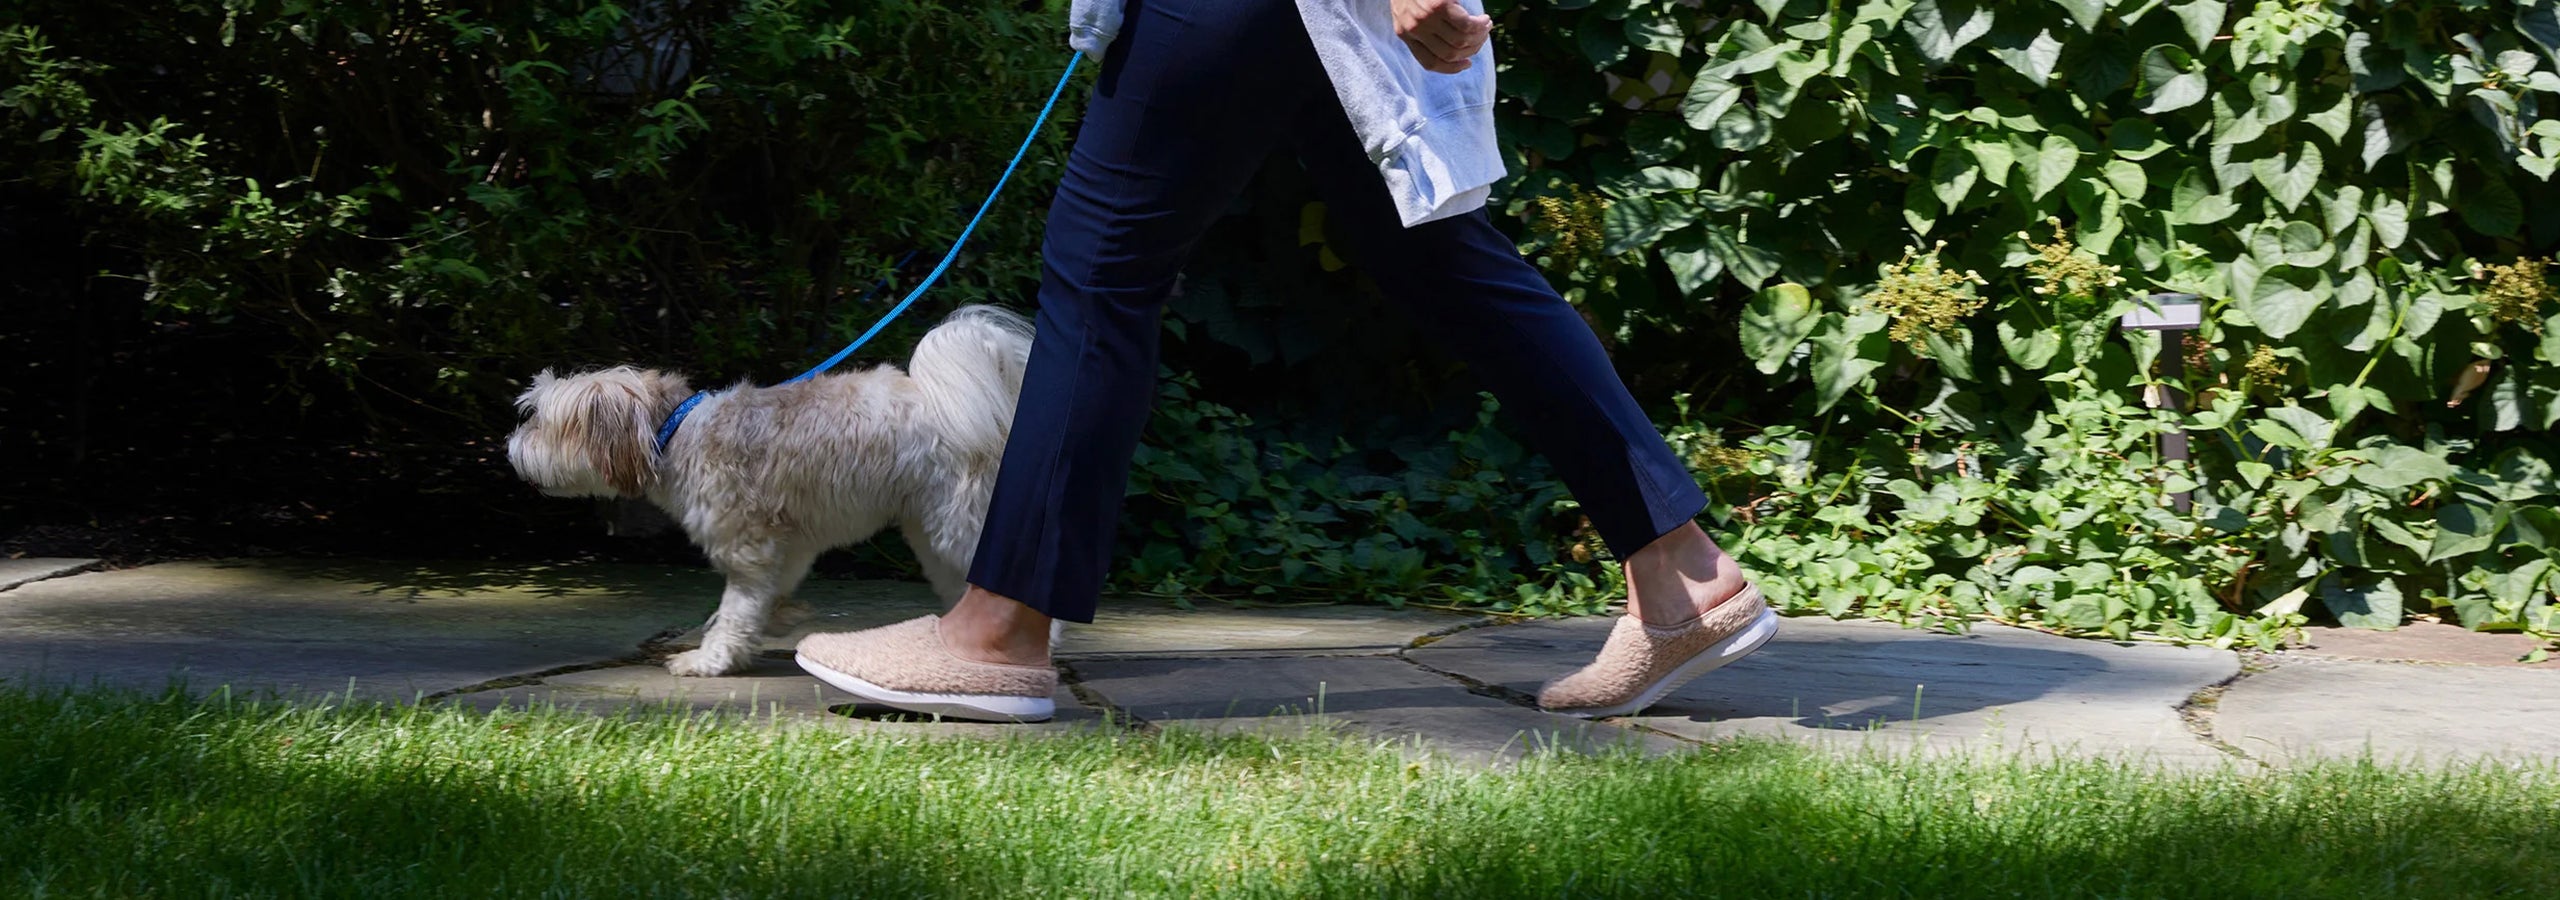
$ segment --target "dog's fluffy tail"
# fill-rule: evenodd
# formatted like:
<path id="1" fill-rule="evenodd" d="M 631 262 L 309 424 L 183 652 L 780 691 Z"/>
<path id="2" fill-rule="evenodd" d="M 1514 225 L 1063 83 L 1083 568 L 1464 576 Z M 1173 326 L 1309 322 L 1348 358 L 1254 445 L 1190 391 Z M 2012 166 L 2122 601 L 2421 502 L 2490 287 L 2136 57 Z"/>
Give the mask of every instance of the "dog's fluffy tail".
<path id="1" fill-rule="evenodd" d="M 994 306 L 970 305 L 957 310 L 921 338 L 906 368 L 924 395 L 924 414 L 950 450 L 999 458 L 1009 432 L 1028 359 L 1033 330 L 1029 319 Z"/>

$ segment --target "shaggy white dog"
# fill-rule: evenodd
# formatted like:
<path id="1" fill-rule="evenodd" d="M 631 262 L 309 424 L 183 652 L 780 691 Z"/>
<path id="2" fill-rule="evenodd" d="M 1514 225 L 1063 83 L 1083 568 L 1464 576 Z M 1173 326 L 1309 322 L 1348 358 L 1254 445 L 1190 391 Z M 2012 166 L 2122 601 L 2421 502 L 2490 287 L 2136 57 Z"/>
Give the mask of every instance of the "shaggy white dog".
<path id="1" fill-rule="evenodd" d="M 970 306 L 957 311 L 922 337 L 904 373 L 889 365 L 768 387 L 745 384 L 706 394 L 660 454 L 654 447 L 661 424 L 693 391 L 682 375 L 627 366 L 561 377 L 544 370 L 516 402 L 528 418 L 509 438 L 509 459 L 519 475 L 552 496 L 646 498 L 677 522 L 727 580 L 718 610 L 707 623 L 701 646 L 672 657 L 666 667 L 677 676 L 712 676 L 744 670 L 755 654 L 758 637 L 826 549 L 862 542 L 892 524 L 899 528 L 946 607 L 962 592 L 1014 412 L 1031 341 L 1032 325 L 1020 316 L 994 307 Z"/>

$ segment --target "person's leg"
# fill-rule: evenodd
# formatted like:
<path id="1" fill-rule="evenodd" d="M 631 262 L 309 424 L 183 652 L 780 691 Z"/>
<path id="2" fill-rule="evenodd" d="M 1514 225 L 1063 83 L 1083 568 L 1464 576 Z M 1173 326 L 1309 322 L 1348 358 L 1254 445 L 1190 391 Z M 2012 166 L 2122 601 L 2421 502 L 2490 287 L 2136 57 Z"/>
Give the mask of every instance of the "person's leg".
<path id="1" fill-rule="evenodd" d="M 1551 461 L 1607 544 L 1624 560 L 1632 608 L 1647 622 L 1670 624 L 1694 618 L 1742 588 L 1740 569 L 1691 521 L 1707 500 L 1625 387 L 1589 326 L 1481 211 L 1403 228 L 1376 169 L 1362 153 L 1338 107 L 1312 102 L 1293 145 L 1328 203 L 1328 221 L 1361 269 L 1459 355 L 1502 403 L 1505 414 L 1524 426 L 1532 446 Z"/>
<path id="2" fill-rule="evenodd" d="M 1324 85 L 1286 74 L 1304 72 L 1294 56 L 1313 58 L 1293 4 L 1282 0 L 1140 0 L 1131 4 L 1093 92 L 1047 222 L 1037 328 L 1020 402 L 963 596 L 944 619 L 944 635 L 956 654 L 986 662 L 1046 662 L 1051 618 L 1090 622 L 1107 572 L 1133 453 L 1148 418 L 1156 385 L 1160 307 L 1191 248 L 1282 139 L 1288 115 Z"/>
<path id="3" fill-rule="evenodd" d="M 1753 652 L 1775 633 L 1776 619 L 1736 565 L 1692 520 L 1706 498 L 1624 386 L 1588 326 L 1493 225 L 1484 210 L 1403 229 L 1388 201 L 1382 179 L 1360 151 L 1337 107 L 1311 102 L 1296 147 L 1329 202 L 1328 218 L 1365 271 L 1462 357 L 1528 432 L 1530 443 L 1553 463 L 1596 528 L 1624 562 L 1630 605 L 1592 663 L 1541 688 L 1538 702 L 1549 710 L 1579 716 L 1618 716 L 1643 709 L 1690 679 Z"/>

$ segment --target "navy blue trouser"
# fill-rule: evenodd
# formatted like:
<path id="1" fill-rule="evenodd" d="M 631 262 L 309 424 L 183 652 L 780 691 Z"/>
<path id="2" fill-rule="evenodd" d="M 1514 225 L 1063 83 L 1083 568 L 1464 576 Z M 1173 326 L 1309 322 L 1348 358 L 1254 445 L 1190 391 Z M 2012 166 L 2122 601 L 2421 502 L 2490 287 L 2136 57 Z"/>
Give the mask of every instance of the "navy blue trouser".
<path id="1" fill-rule="evenodd" d="M 1091 622 L 1110 561 L 1131 461 L 1155 396 L 1161 307 L 1187 255 L 1276 147 L 1293 149 L 1317 186 L 1352 260 L 1464 360 L 1555 467 L 1605 541 L 1623 557 L 1687 522 L 1705 506 L 1705 498 L 1622 383 L 1588 326 L 1480 211 L 1403 229 L 1383 182 L 1351 130 L 1290 0 L 1134 0 L 1104 62 L 1048 218 L 1035 338 L 1020 402 L 968 581 L 1060 619 Z"/>

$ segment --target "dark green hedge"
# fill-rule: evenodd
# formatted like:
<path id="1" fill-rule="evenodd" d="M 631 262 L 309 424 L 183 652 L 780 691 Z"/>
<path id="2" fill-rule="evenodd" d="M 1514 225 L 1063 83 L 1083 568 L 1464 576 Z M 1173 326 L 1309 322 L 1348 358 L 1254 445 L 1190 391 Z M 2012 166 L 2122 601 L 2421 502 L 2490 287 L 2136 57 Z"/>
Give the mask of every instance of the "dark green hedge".
<path id="1" fill-rule="evenodd" d="M 2549 427 L 2560 414 L 2560 330 L 2540 262 L 2560 241 L 2560 118 L 2560 2 L 2025 2 L 1497 2 L 1503 134 L 1515 157 L 1496 212 L 1590 320 L 1718 500 L 1711 519 L 1785 604 L 1842 614 L 2019 620 L 2076 630 L 2264 642 L 2308 613 L 2379 625 L 2431 612 L 2477 627 L 2549 629 L 2556 541 Z M 165 317 L 280 335 L 280 369 L 319 414 L 364 410 L 400 423 L 455 413 L 452 430 L 503 430 L 504 396 L 532 365 L 640 359 L 723 377 L 784 375 L 870 319 L 860 291 L 910 248 L 938 250 L 994 173 L 1063 61 L 1058 3 L 514 3 L 176 2 L 150 18 L 42 0 L 0 13 L 0 146 L 13 190 L 62 199 L 93 244 L 117 249 Z M 1489 425 L 1422 329 L 1380 314 L 1284 161 L 1208 239 L 1168 318 L 1176 383 L 1141 460 L 1126 550 L 1129 589 L 1585 610 L 1607 598 L 1612 570 L 1539 464 Z M 938 304 L 1029 298 L 1040 208 L 1066 132 L 1059 130 Z M 2113 319 L 2155 291 L 2201 294 L 2207 314 L 2171 377 L 2157 339 L 2119 334 Z M 2191 465 L 2161 458 L 2155 441 L 2173 429 L 2195 435 Z M 2189 411 L 2150 409 L 2142 398 L 2169 389 L 2195 399 Z"/>

